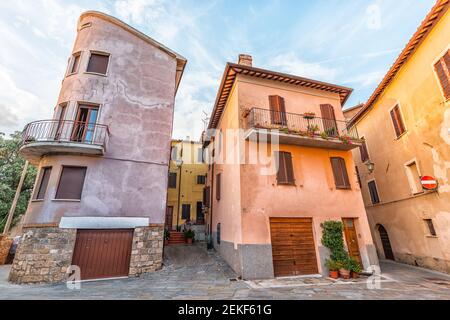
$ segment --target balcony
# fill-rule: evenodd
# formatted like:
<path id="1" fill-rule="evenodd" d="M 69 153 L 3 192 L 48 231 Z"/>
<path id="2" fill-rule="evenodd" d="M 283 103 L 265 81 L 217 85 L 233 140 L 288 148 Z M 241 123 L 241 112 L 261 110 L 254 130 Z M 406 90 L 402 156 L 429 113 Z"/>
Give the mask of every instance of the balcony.
<path id="1" fill-rule="evenodd" d="M 254 108 L 248 112 L 246 119 L 246 128 L 245 139 L 259 141 L 261 135 L 266 135 L 268 143 L 277 137 L 280 144 L 296 145 L 301 146 L 341 150 L 347 151 L 361 146 L 361 140 L 358 135 L 356 127 L 349 128 L 346 121 L 339 121 L 332 119 L 319 118 L 312 114 L 298 114 L 274 111 L 266 109 Z"/>
<path id="2" fill-rule="evenodd" d="M 62 153 L 66 154 L 89 155 L 95 155 L 99 156 L 104 155 L 106 145 L 109 135 L 108 126 L 100 124 L 63 120 L 43 120 L 27 124 L 22 134 L 22 144 L 20 150 L 20 154 L 32 163 L 37 164 L 42 156 L 48 154 L 57 154 Z"/>

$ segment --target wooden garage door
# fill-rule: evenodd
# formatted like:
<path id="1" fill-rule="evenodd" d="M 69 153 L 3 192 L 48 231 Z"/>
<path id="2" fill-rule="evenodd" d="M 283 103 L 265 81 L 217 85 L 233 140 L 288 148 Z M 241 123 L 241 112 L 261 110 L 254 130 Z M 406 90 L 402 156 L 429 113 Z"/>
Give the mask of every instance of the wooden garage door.
<path id="1" fill-rule="evenodd" d="M 270 218 L 273 261 L 275 276 L 291 276 L 300 275 L 317 274 L 318 270 L 311 218 Z"/>
<path id="2" fill-rule="evenodd" d="M 78 230 L 76 240 L 73 256 L 72 264 L 81 267 L 81 280 L 128 276 L 133 234 L 133 229 L 112 229 L 110 230 Z"/>

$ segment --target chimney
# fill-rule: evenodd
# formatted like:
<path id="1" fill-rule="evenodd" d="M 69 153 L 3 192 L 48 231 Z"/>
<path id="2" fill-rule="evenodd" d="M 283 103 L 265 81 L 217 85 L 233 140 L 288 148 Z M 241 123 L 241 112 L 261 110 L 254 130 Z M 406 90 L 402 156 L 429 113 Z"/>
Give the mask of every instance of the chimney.
<path id="1" fill-rule="evenodd" d="M 239 57 L 238 64 L 249 66 L 251 67 L 252 65 L 252 56 L 250 55 L 244 54 L 240 54 Z"/>

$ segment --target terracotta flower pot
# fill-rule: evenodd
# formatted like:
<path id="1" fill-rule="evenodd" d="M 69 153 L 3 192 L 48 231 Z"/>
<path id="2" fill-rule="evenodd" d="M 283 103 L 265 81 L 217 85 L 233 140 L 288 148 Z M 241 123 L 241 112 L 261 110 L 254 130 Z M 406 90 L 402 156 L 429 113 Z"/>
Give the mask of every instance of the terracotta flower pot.
<path id="1" fill-rule="evenodd" d="M 350 277 L 350 270 L 340 269 L 339 272 L 340 276 L 344 279 L 349 279 Z"/>
<path id="2" fill-rule="evenodd" d="M 165 245 L 168 245 L 169 244 L 169 240 L 167 239 L 165 239 L 164 242 Z"/>
<path id="3" fill-rule="evenodd" d="M 352 274 L 352 278 L 355 279 L 359 278 L 359 273 L 355 272 L 352 271 L 351 274 Z"/>
<path id="4" fill-rule="evenodd" d="M 330 269 L 329 273 L 329 277 L 334 279 L 338 279 L 339 277 L 339 271 L 336 270 L 332 271 Z"/>
<path id="5" fill-rule="evenodd" d="M 193 239 L 191 238 L 186 238 L 186 242 L 189 244 L 192 244 L 193 243 Z"/>

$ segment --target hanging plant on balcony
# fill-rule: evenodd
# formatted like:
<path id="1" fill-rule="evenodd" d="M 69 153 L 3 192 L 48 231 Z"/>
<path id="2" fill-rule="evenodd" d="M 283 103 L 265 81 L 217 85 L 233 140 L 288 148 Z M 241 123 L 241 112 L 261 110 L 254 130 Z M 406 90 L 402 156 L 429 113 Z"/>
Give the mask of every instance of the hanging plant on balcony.
<path id="1" fill-rule="evenodd" d="M 316 115 L 314 112 L 305 112 L 303 115 L 304 118 L 307 119 L 314 119 Z"/>
<path id="2" fill-rule="evenodd" d="M 319 129 L 318 125 L 308 125 L 307 128 L 307 132 L 310 137 L 314 137 L 314 136 Z"/>
<path id="3" fill-rule="evenodd" d="M 325 140 L 328 140 L 329 138 L 329 134 L 328 136 L 327 132 L 322 132 L 321 134 L 320 132 L 320 137 Z"/>
<path id="4" fill-rule="evenodd" d="M 343 135 L 338 138 L 345 144 L 348 145 L 352 144 L 352 138 L 350 136 L 346 135 Z"/>

